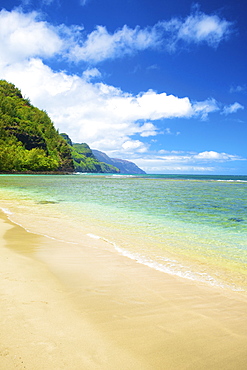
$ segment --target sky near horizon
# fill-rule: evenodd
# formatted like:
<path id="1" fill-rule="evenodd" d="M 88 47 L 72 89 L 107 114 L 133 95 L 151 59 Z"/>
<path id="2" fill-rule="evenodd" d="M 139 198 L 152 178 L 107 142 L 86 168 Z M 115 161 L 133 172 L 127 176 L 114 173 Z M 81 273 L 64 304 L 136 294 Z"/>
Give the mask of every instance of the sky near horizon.
<path id="1" fill-rule="evenodd" d="M 86 142 L 93 149 L 101 150 L 111 157 L 126 159 L 134 162 L 148 173 L 234 174 L 247 175 L 247 72 L 247 29 L 246 22 L 247 6 L 245 0 L 205 0 L 197 2 L 181 0 L 0 0 L 0 78 L 14 83 L 35 106 L 47 111 L 59 132 L 66 132 L 74 142 Z"/>

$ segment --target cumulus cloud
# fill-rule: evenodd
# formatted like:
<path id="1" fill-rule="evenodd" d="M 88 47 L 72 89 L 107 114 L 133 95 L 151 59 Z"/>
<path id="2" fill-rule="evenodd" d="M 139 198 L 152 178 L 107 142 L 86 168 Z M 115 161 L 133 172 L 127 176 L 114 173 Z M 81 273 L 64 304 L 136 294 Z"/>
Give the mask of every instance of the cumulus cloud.
<path id="1" fill-rule="evenodd" d="M 104 149 L 112 149 L 116 146 L 121 147 L 133 135 L 138 134 L 142 137 L 155 136 L 160 132 L 152 121 L 165 118 L 193 116 L 193 108 L 188 98 L 180 98 L 163 93 L 159 94 L 151 90 L 137 95 L 128 94 L 117 88 L 101 83 L 92 83 L 89 77 L 98 75 L 98 70 L 89 70 L 81 77 L 74 75 L 70 76 L 63 72 L 54 72 L 38 58 L 34 58 L 25 62 L 13 64 L 2 69 L 2 74 L 5 79 L 10 80 L 20 87 L 25 95 L 30 97 L 32 103 L 47 111 L 60 131 L 65 131 L 71 135 L 72 139 L 86 141 L 96 148 L 104 145 Z M 110 140 L 105 140 L 106 135 Z"/>
<path id="2" fill-rule="evenodd" d="M 35 12 L 26 14 L 15 11 L 11 12 L 4 10 L 0 11 L 0 43 L 1 47 L 0 60 L 0 65 L 4 65 L 17 62 L 23 61 L 28 58 L 37 56 L 45 58 L 53 56 L 61 51 L 63 42 L 58 35 L 54 27 L 39 19 L 39 15 Z"/>
<path id="3" fill-rule="evenodd" d="M 225 106 L 222 112 L 222 114 L 226 115 L 230 114 L 235 113 L 239 110 L 245 109 L 244 108 L 244 106 L 243 106 L 237 102 L 234 103 L 228 106 Z"/>

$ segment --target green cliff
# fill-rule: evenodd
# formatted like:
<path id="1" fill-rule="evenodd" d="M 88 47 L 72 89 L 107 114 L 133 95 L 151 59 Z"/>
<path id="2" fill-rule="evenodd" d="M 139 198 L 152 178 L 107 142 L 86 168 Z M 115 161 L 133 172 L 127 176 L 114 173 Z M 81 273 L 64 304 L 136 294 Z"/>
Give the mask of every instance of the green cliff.
<path id="1" fill-rule="evenodd" d="M 24 98 L 18 88 L 4 80 L 0 80 L 0 172 L 8 173 L 19 172 L 48 172 L 53 171 L 72 172 L 74 169 L 70 147 L 64 139 L 59 134 L 46 112 L 42 111 L 30 104 L 29 100 Z"/>
<path id="2" fill-rule="evenodd" d="M 70 145 L 73 161 L 74 167 L 76 172 L 80 172 L 103 173 L 118 173 L 121 171 L 114 166 L 99 161 L 94 155 L 92 151 L 88 145 L 84 143 L 78 144 L 80 143 L 73 143 L 67 134 L 63 133 L 61 135 L 66 141 Z"/>

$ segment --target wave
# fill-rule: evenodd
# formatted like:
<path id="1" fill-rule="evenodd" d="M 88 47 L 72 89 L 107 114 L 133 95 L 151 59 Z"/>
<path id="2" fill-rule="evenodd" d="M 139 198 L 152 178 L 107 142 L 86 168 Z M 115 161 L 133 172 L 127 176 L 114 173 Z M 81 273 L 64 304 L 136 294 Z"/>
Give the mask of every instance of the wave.
<path id="1" fill-rule="evenodd" d="M 208 273 L 191 271 L 190 269 L 176 260 L 158 256 L 156 257 L 163 262 L 162 263 L 155 261 L 146 255 L 142 255 L 138 253 L 131 252 L 127 250 L 120 247 L 115 243 L 106 238 L 88 232 L 87 236 L 91 238 L 105 241 L 109 244 L 121 255 L 135 261 L 137 263 L 139 263 L 148 267 L 167 274 L 190 280 L 208 284 L 212 286 L 217 286 L 223 288 L 229 288 L 235 291 L 244 291 L 244 289 L 220 282 L 210 275 Z M 15 215 L 8 208 L 0 207 L 0 208 L 6 215 L 11 222 L 21 227 L 27 231 L 27 232 L 42 236 L 62 243 L 78 245 L 81 243 L 68 241 L 60 239 L 41 233 L 31 231 L 25 227 L 21 224 L 15 221 L 11 216 Z"/>
<path id="2" fill-rule="evenodd" d="M 13 214 L 10 210 L 6 208 L 0 207 L 0 208 L 2 211 L 4 213 L 8 216 L 12 214 Z"/>
<path id="3" fill-rule="evenodd" d="M 107 239 L 93 234 L 86 234 L 91 238 L 104 240 L 106 242 L 112 245 L 117 252 L 123 256 L 135 261 L 141 264 L 161 272 L 165 273 L 182 278 L 188 279 L 193 281 L 197 281 L 208 284 L 212 286 L 215 286 L 223 288 L 229 288 L 235 291 L 244 291 L 244 289 L 229 285 L 218 281 L 210 275 L 206 273 L 195 272 L 189 271 L 186 267 L 182 265 L 176 260 L 172 260 L 168 258 L 160 257 L 165 263 L 161 263 L 157 262 L 146 256 L 142 255 L 138 253 L 134 253 L 121 248 L 114 243 Z"/>
<path id="4" fill-rule="evenodd" d="M 247 183 L 247 180 L 241 180 L 229 179 L 227 180 L 221 179 L 217 180 L 212 180 L 210 181 L 223 182 L 234 182 Z"/>
<path id="5" fill-rule="evenodd" d="M 111 174 L 113 175 L 108 175 L 114 178 L 133 178 L 138 177 L 134 175 L 122 174 Z"/>

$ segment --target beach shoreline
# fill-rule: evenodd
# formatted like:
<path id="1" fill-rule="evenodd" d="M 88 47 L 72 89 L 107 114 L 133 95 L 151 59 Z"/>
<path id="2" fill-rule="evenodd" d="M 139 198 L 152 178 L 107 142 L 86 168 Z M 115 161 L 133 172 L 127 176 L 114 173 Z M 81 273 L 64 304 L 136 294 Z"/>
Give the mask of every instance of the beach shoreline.
<path id="1" fill-rule="evenodd" d="M 141 363 L 104 338 L 77 307 L 71 293 L 66 287 L 43 262 L 31 257 L 34 247 L 41 243 L 44 238 L 28 232 L 18 225 L 13 224 L 2 214 L 0 220 L 1 249 L 1 298 L 0 365 L 1 369 L 90 369 L 107 369 L 111 363 L 113 368 L 121 368 L 121 365 L 126 358 L 137 368 L 142 365 Z"/>
<path id="2" fill-rule="evenodd" d="M 0 222 L 1 238 L 1 333 L 0 368 L 39 369 L 162 369 L 245 369 L 247 360 L 247 323 L 246 312 L 247 302 L 246 295 L 178 278 L 152 269 L 120 255 L 116 252 L 100 248 L 101 240 L 88 238 L 88 244 L 72 245 L 27 232 L 21 227 L 10 222 L 5 214 L 1 214 Z"/>

